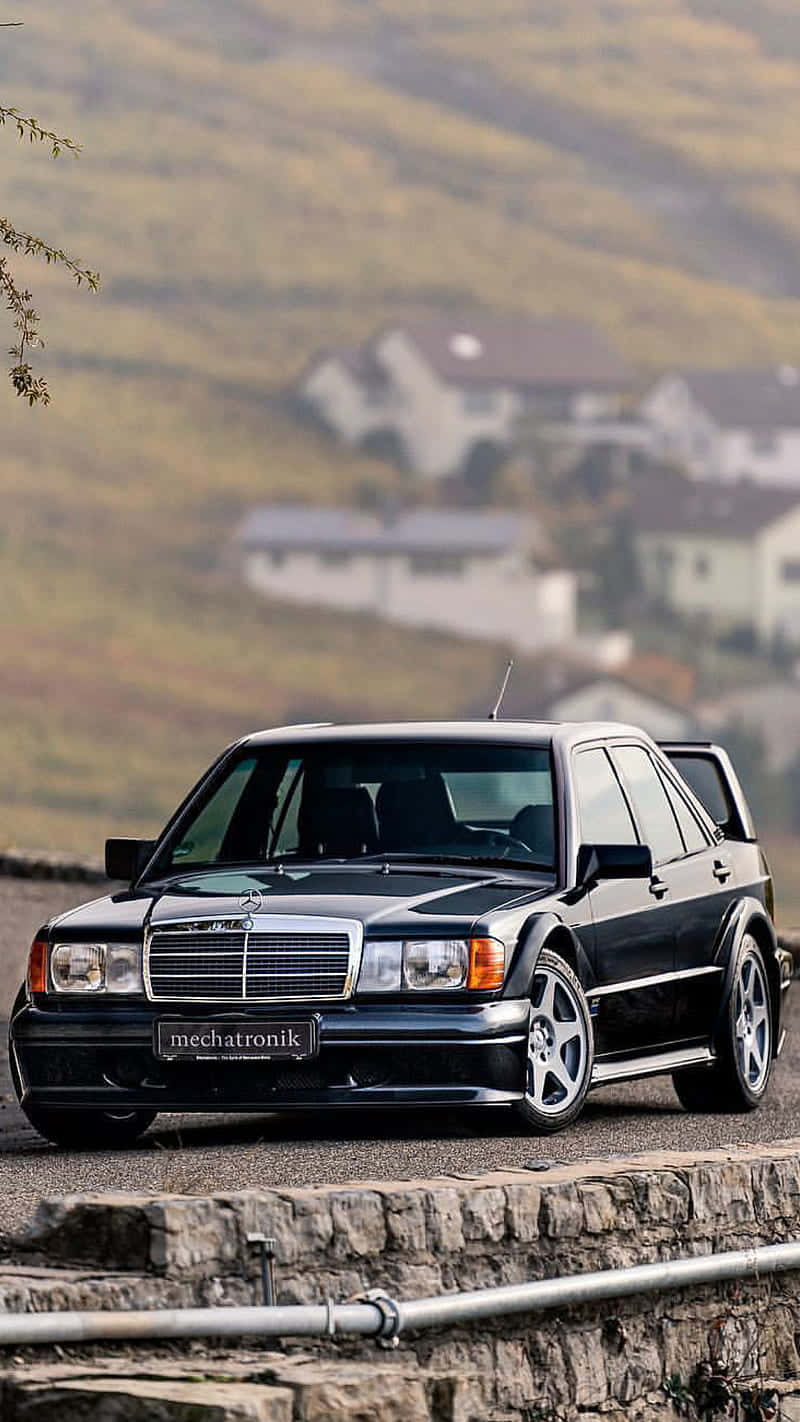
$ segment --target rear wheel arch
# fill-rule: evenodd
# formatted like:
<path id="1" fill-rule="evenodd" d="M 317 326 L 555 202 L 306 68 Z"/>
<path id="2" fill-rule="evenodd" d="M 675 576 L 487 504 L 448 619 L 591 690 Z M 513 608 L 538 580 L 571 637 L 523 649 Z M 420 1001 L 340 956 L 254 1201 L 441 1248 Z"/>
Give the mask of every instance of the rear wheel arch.
<path id="1" fill-rule="evenodd" d="M 773 1055 L 777 1054 L 780 1033 L 781 997 L 780 969 L 776 955 L 777 941 L 774 927 L 763 906 L 757 899 L 748 897 L 740 901 L 732 911 L 727 950 L 725 957 L 725 975 L 720 1010 L 715 1031 L 716 1036 L 732 988 L 734 975 L 743 939 L 748 935 L 754 938 L 763 956 L 769 990 L 773 1032 L 772 1041 Z"/>
<path id="2" fill-rule="evenodd" d="M 768 920 L 762 915 L 756 915 L 746 921 L 740 938 L 747 934 L 753 937 L 761 950 L 767 975 L 773 1026 L 772 1049 L 773 1055 L 777 1055 L 781 1009 L 781 986 L 779 965 L 775 952 L 777 942 L 774 930 Z"/>

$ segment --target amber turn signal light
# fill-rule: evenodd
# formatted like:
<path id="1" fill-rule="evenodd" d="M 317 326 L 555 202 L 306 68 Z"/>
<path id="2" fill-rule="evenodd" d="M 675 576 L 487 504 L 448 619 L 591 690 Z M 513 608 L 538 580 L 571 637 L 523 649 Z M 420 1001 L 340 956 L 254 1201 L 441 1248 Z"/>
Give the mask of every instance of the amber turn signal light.
<path id="1" fill-rule="evenodd" d="M 491 938 L 473 938 L 470 943 L 470 957 L 467 984 L 468 989 L 493 990 L 502 987 L 505 973 L 505 951 L 503 943 Z"/>
<path id="2" fill-rule="evenodd" d="M 29 955 L 28 976 L 29 989 L 31 993 L 44 993 L 47 989 L 47 957 L 48 945 L 46 940 L 42 938 L 36 938 L 32 944 Z"/>

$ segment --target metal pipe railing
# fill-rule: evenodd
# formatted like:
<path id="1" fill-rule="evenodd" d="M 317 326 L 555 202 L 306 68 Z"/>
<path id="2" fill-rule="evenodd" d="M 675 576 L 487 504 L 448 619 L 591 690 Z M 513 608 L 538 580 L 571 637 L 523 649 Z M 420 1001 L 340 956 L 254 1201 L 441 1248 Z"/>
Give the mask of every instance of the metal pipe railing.
<path id="1" fill-rule="evenodd" d="M 356 1335 L 386 1340 L 397 1338 L 401 1332 L 589 1303 L 725 1281 L 750 1279 L 800 1269 L 800 1241 L 675 1260 L 399 1302 L 375 1290 L 356 1303 L 312 1305 L 227 1307 L 116 1312 L 112 1311 L 0 1314 L 0 1347 L 98 1340 L 128 1340 L 221 1337 L 296 1337 Z"/>

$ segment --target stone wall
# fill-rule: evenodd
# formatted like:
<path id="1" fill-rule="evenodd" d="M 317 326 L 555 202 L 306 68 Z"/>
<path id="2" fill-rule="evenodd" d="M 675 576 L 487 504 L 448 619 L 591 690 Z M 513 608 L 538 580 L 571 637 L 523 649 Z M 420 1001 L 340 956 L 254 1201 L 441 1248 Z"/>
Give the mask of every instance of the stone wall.
<path id="1" fill-rule="evenodd" d="M 800 1237 L 800 1140 L 779 1145 L 689 1155 L 659 1154 L 533 1171 L 515 1170 L 477 1176 L 194 1197 L 82 1196 L 44 1202 L 15 1249 L 15 1266 L 0 1270 L 0 1309 L 221 1305 L 261 1301 L 258 1259 L 245 1240 L 251 1231 L 274 1237 L 278 1303 L 342 1301 L 376 1287 L 406 1298 L 702 1254 Z M 660 1415 L 667 1405 L 661 1384 L 674 1373 L 685 1381 L 713 1345 L 746 1376 L 757 1373 L 800 1388 L 800 1275 L 786 1275 L 771 1281 L 690 1290 L 510 1319 L 404 1337 L 392 1360 L 432 1378 L 461 1381 L 459 1419 L 533 1418 L 538 1407 L 551 1415 L 626 1418 Z M 387 1358 L 370 1342 L 335 1340 L 314 1345 L 316 1355 L 379 1363 Z"/>

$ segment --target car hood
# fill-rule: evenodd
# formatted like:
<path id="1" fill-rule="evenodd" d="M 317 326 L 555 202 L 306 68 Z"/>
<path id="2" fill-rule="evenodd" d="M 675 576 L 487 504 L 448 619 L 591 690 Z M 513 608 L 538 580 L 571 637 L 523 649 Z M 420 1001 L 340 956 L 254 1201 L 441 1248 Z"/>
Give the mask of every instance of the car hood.
<path id="1" fill-rule="evenodd" d="M 523 909 L 554 893 L 552 882 L 537 881 L 535 874 L 453 869 L 385 869 L 378 865 L 358 868 L 318 866 L 276 872 L 261 870 L 223 870 L 190 874 L 161 886 L 114 895 L 86 904 L 54 920 L 59 933 L 73 937 L 87 933 L 137 938 L 148 923 L 155 927 L 169 922 L 243 917 L 248 911 L 259 915 L 340 917 L 359 920 L 370 931 L 387 937 L 442 932 L 459 936 L 490 929 L 495 915 L 503 919 L 509 910 Z M 261 905 L 246 902 L 243 895 L 261 895 Z"/>

